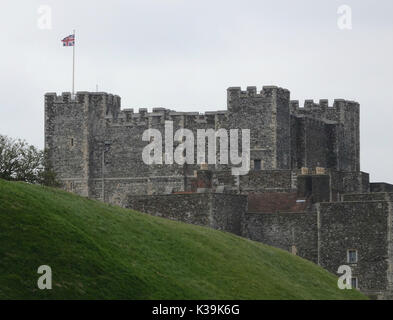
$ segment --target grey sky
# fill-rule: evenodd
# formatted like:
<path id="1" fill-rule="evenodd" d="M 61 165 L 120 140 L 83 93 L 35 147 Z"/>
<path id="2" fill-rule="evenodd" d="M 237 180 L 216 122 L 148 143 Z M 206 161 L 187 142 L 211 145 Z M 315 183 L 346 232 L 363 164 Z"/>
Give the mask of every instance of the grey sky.
<path id="1" fill-rule="evenodd" d="M 1 0 L 0 21 L 2 45 L 0 52 L 0 133 L 22 138 L 43 148 L 43 97 L 45 92 L 71 91 L 72 48 L 62 47 L 60 40 L 76 29 L 76 90 L 81 91 L 95 91 L 97 83 L 100 90 L 122 96 L 122 107 L 139 108 L 165 107 L 181 111 L 207 111 L 226 108 L 226 87 L 256 85 L 259 91 L 263 85 L 272 84 L 287 88 L 291 91 L 291 99 L 299 99 L 302 104 L 305 99 L 342 98 L 358 101 L 361 105 L 361 169 L 371 173 L 371 180 L 393 182 L 393 87 L 393 1 L 345 0 L 250 1 L 158 0 L 124 1 L 48 0 L 44 1 L 24 0 L 17 1 Z M 353 30 L 340 30 L 337 26 L 337 8 L 345 3 L 352 8 Z M 49 5 L 52 10 L 52 30 L 42 30 L 37 27 L 38 9 L 42 5 Z"/>

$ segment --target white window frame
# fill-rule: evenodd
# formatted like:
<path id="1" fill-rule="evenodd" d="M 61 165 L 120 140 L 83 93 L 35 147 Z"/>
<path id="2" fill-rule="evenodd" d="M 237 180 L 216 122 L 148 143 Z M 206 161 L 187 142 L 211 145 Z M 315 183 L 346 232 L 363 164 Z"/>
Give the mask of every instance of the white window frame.
<path id="1" fill-rule="evenodd" d="M 348 249 L 347 252 L 347 263 L 351 264 L 355 264 L 358 263 L 358 251 L 355 249 Z M 350 252 L 355 252 L 355 261 L 350 261 Z"/>

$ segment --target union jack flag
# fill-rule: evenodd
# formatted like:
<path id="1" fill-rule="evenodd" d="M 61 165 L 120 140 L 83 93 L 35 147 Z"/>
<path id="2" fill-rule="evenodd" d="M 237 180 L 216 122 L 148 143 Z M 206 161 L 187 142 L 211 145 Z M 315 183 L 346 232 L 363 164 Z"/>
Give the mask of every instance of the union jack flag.
<path id="1" fill-rule="evenodd" d="M 63 46 L 74 46 L 75 44 L 75 35 L 73 34 L 71 35 L 70 35 L 66 37 L 62 40 L 61 41 L 63 42 Z"/>

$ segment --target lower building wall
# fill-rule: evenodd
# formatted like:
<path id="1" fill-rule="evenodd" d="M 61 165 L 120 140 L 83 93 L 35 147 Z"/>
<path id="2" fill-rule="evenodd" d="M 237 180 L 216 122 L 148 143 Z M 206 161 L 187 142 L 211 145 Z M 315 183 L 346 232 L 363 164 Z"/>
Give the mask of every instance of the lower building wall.
<path id="1" fill-rule="evenodd" d="M 132 194 L 139 195 L 168 194 L 175 190 L 180 191 L 184 189 L 184 177 L 152 177 L 150 178 L 135 178 L 131 179 L 127 178 L 122 179 L 120 178 L 105 179 L 104 184 L 104 201 L 116 205 L 124 206 L 127 196 Z M 102 199 L 102 181 L 98 180 L 91 184 L 91 191 L 97 198 Z"/>
<path id="2" fill-rule="evenodd" d="M 60 184 L 61 188 L 67 191 L 72 192 L 81 196 L 88 197 L 89 197 L 88 179 L 60 179 Z"/>
<path id="3" fill-rule="evenodd" d="M 292 252 L 317 264 L 317 218 L 316 213 L 246 213 L 244 217 L 242 231 L 243 236 L 252 240 L 257 241 Z"/>
<path id="4" fill-rule="evenodd" d="M 344 265 L 350 265 L 352 272 L 352 276 L 358 278 L 358 285 L 361 291 L 379 298 L 391 290 L 388 279 L 392 278 L 391 269 L 392 254 L 389 244 L 391 245 L 391 219 L 391 203 L 386 201 L 371 201 L 365 202 L 352 202 L 322 203 L 317 205 L 319 225 L 318 231 L 319 239 L 319 264 L 324 268 L 333 273 L 337 274 L 339 266 Z M 348 263 L 348 250 L 357 250 L 358 261 L 355 263 Z"/>
<path id="5" fill-rule="evenodd" d="M 292 170 L 265 170 L 255 171 L 251 170 L 247 175 L 240 176 L 240 184 L 241 190 L 246 192 L 251 191 L 255 192 L 267 190 L 271 191 L 278 190 L 276 191 L 290 192 L 292 188 Z"/>
<path id="6" fill-rule="evenodd" d="M 102 179 L 98 178 L 86 180 L 76 179 L 65 179 L 61 180 L 62 188 L 67 191 L 75 193 L 79 195 L 88 197 L 110 203 L 115 205 L 124 206 L 127 196 L 131 194 L 138 195 L 167 194 L 176 191 L 183 191 L 186 179 L 182 176 L 162 176 L 146 178 L 144 177 L 126 178 L 108 178 Z"/>
<path id="7" fill-rule="evenodd" d="M 222 230 L 233 233 L 237 235 L 241 235 L 242 227 L 242 223 L 245 213 L 247 209 L 247 195 L 220 194 L 214 193 L 212 196 L 212 205 L 211 209 L 213 221 L 212 222 L 212 227 L 218 230 Z"/>
<path id="8" fill-rule="evenodd" d="M 336 171 L 330 170 L 331 182 L 331 191 L 332 195 L 331 197 L 331 201 L 340 201 L 340 195 L 347 193 L 366 193 L 370 192 L 369 174 L 364 172 L 350 172 Z"/>
<path id="9" fill-rule="evenodd" d="M 191 193 L 189 194 L 178 194 L 158 195 L 144 196 L 132 195 L 128 196 L 125 207 L 154 215 L 188 223 L 204 226 L 233 233 L 241 236 L 241 222 L 247 206 L 247 197 L 243 195 L 224 194 L 212 193 Z"/>
<path id="10" fill-rule="evenodd" d="M 384 198 L 371 200 L 360 195 L 348 195 L 348 199 L 359 199 L 359 201 L 350 201 L 330 203 L 318 203 L 316 207 L 317 213 L 246 213 L 243 220 L 242 235 L 247 238 L 292 252 L 319 265 L 334 274 L 338 275 L 338 268 L 342 265 L 347 265 L 351 267 L 353 277 L 357 278 L 359 289 L 370 297 L 378 299 L 393 299 L 393 293 L 393 205 L 388 194 L 378 194 Z M 357 263 L 348 263 L 348 250 L 356 250 L 358 259 Z"/>
<path id="11" fill-rule="evenodd" d="M 376 192 L 374 193 L 369 193 L 349 194 L 345 194 L 342 196 L 342 200 L 346 202 L 347 201 L 357 202 L 372 201 L 393 201 L 393 193 L 388 193 Z"/>
<path id="12" fill-rule="evenodd" d="M 256 192 L 290 192 L 293 188 L 293 176 L 291 170 L 253 170 L 252 167 L 247 174 L 239 176 L 239 180 L 232 174 L 231 170 L 216 170 L 212 172 L 212 183 L 213 187 L 221 186 L 236 187 L 242 192 L 247 192 L 251 191 Z M 252 162 L 250 166 L 254 166 Z"/>

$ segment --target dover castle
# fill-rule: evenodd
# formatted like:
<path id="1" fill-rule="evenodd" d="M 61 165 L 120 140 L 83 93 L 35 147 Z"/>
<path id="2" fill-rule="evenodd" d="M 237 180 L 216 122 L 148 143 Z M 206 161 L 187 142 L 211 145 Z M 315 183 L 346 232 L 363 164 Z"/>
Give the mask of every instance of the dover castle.
<path id="1" fill-rule="evenodd" d="M 66 190 L 88 197 L 172 219 L 219 229 L 286 250 L 312 261 L 336 275 L 340 265 L 349 265 L 352 271 L 351 284 L 372 297 L 382 299 L 392 298 L 393 294 L 393 204 L 393 185 L 385 183 L 370 183 L 368 173 L 360 171 L 359 103 L 338 99 L 331 105 L 325 100 L 306 100 L 304 106 L 300 107 L 298 101 L 291 101 L 289 90 L 268 85 L 260 91 L 251 86 L 244 91 L 237 87 L 227 89 L 227 110 L 207 112 L 181 112 L 160 108 L 134 110 L 121 108 L 120 96 L 105 93 L 79 92 L 75 95 L 49 93 L 45 94 L 45 143 L 51 164 Z M 142 151 L 149 142 L 143 141 L 142 134 L 147 129 L 152 128 L 164 131 L 166 121 L 172 121 L 174 129 L 186 128 L 194 132 L 199 129 L 250 129 L 250 170 L 247 174 L 234 176 L 229 165 L 219 164 L 162 164 L 146 165 L 142 159 Z"/>

